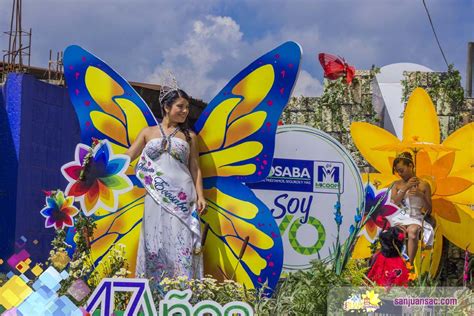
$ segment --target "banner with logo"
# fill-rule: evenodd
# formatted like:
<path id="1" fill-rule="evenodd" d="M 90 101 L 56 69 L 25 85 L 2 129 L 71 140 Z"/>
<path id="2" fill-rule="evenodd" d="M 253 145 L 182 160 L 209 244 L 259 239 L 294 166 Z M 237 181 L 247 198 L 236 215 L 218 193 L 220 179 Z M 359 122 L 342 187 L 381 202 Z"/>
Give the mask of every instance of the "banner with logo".
<path id="1" fill-rule="evenodd" d="M 278 224 L 283 241 L 284 249 L 284 269 L 288 271 L 309 268 L 311 260 L 328 257 L 337 236 L 337 227 L 334 217 L 334 206 L 337 201 L 337 194 L 340 193 L 343 221 L 340 227 L 340 238 L 343 242 L 349 235 L 349 228 L 352 223 L 356 210 L 364 198 L 362 181 L 357 167 L 349 153 L 338 141 L 326 133 L 310 127 L 295 125 L 287 125 L 278 127 L 276 141 L 275 154 L 270 174 L 265 180 L 257 183 L 247 184 L 252 190 L 269 208 Z"/>

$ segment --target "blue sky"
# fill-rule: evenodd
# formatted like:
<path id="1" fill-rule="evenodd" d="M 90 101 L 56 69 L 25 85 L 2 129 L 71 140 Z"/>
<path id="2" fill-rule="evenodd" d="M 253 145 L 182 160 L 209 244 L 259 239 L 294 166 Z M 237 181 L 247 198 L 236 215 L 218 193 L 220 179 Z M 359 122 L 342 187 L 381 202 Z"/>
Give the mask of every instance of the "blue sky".
<path id="1" fill-rule="evenodd" d="M 299 41 L 304 51 L 301 70 L 294 95 L 318 96 L 322 90 L 322 70 L 315 56 L 321 51 L 341 55 L 358 69 L 367 69 L 372 65 L 381 66 L 398 62 L 419 63 L 438 71 L 444 71 L 446 67 L 434 38 L 421 0 L 295 1 L 242 0 L 232 1 L 202 0 L 198 1 L 100 0 L 23 0 L 23 28 L 33 28 L 32 51 L 32 66 L 48 67 L 49 48 L 58 51 L 71 44 L 79 44 L 104 60 L 127 79 L 133 81 L 159 83 L 159 76 L 165 68 L 170 68 L 176 75 L 182 87 L 195 97 L 208 101 L 241 69 L 267 51 L 288 40 Z M 464 76 L 466 71 L 467 41 L 474 41 L 474 0 L 426 0 L 439 37 L 447 58 Z M 11 0 L 1 0 L 0 5 L 0 31 L 7 31 L 9 27 Z M 7 49 L 7 38 L 4 34 L 1 39 L 1 49 Z"/>

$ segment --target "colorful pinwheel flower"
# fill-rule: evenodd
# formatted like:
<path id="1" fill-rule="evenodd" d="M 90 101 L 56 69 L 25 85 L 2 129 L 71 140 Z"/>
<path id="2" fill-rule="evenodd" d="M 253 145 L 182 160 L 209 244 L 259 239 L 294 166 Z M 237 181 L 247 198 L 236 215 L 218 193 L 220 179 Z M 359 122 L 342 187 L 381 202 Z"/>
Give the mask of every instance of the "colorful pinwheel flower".
<path id="1" fill-rule="evenodd" d="M 371 214 L 370 218 L 366 221 L 365 227 L 366 237 L 368 237 L 369 241 L 373 241 L 376 237 L 380 229 L 387 228 L 391 227 L 386 217 L 392 215 L 398 210 L 397 206 L 389 202 L 389 194 L 385 194 L 387 189 L 378 190 L 370 183 L 365 186 L 365 202 L 364 219 L 374 205 L 375 206 L 382 198 L 382 200 L 376 210 Z"/>
<path id="2" fill-rule="evenodd" d="M 46 197 L 45 201 L 46 205 L 40 212 L 42 216 L 46 218 L 45 223 L 45 227 L 49 228 L 54 226 L 56 230 L 62 229 L 65 227 L 72 227 L 74 224 L 73 217 L 78 214 L 79 210 L 73 205 L 74 201 L 74 197 L 70 196 L 65 197 L 63 191 L 57 191 L 57 192 Z"/>
<path id="3" fill-rule="evenodd" d="M 73 196 L 80 202 L 82 210 L 86 216 L 90 216 L 100 208 L 113 212 L 117 211 L 118 199 L 119 195 L 132 189 L 132 183 L 125 173 L 129 163 L 129 157 L 126 155 L 113 155 L 110 145 L 106 140 L 91 148 L 83 144 L 76 145 L 75 160 L 63 166 L 61 170 L 64 176 L 69 182 L 66 189 L 66 194 Z"/>

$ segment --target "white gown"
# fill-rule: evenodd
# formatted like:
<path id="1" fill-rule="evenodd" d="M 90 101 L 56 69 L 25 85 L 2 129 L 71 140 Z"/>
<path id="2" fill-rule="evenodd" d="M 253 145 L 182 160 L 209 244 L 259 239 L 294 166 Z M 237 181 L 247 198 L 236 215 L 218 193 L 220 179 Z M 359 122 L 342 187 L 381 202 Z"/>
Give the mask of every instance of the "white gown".
<path id="1" fill-rule="evenodd" d="M 189 278 L 202 278 L 203 271 L 202 264 L 202 255 L 194 255 L 196 248 L 200 248 L 199 220 L 196 227 L 196 193 L 193 179 L 187 166 L 188 162 L 190 147 L 186 141 L 176 137 L 154 138 L 146 144 L 140 161 L 137 165 L 137 175 L 145 186 L 148 192 L 145 198 L 145 207 L 138 249 L 136 271 L 136 275 L 152 279 L 151 285 L 155 287 L 165 277 L 172 277 L 185 276 Z M 162 181 L 167 184 L 166 191 L 156 192 L 156 185 Z M 168 142 L 169 146 L 163 145 Z M 143 173 L 139 170 L 148 171 Z M 193 220 L 193 224 L 189 223 Z"/>
<path id="2" fill-rule="evenodd" d="M 423 215 L 421 211 L 422 207 L 424 206 L 424 202 L 422 198 L 414 196 L 410 197 L 406 194 L 401 202 L 402 206 L 398 211 L 389 218 L 387 218 L 392 226 L 399 225 L 410 225 L 414 224 L 423 227 L 423 241 L 425 245 L 431 246 L 433 245 L 434 237 L 434 230 L 431 224 L 424 220 L 423 222 Z"/>

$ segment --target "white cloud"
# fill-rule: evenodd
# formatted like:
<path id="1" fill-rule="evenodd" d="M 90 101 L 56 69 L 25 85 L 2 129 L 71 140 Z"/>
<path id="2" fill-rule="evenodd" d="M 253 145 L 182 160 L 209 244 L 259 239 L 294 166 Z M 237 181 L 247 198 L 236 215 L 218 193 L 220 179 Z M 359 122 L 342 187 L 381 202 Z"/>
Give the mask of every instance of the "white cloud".
<path id="1" fill-rule="evenodd" d="M 357 1 L 327 1 L 301 0 L 296 3 L 291 1 L 249 0 L 224 2 L 216 0 L 200 0 L 199 3 L 168 0 L 103 0 L 98 6 L 95 0 L 68 1 L 46 0 L 39 1 L 29 0 L 23 2 L 23 29 L 33 28 L 32 49 L 32 65 L 46 67 L 50 48 L 55 51 L 62 50 L 69 44 L 79 44 L 107 62 L 127 79 L 134 81 L 156 81 L 156 74 L 166 66 L 173 69 L 184 86 L 193 96 L 202 98 L 207 101 L 234 75 L 259 56 L 287 40 L 299 41 L 304 50 L 302 68 L 307 74 L 302 73 L 300 79 L 310 83 L 315 78 L 322 80 L 322 70 L 316 58 L 318 52 L 327 52 L 343 56 L 349 63 L 359 69 L 367 69 L 373 64 L 380 66 L 396 62 L 405 61 L 424 64 L 435 70 L 442 70 L 446 68 L 434 38 L 421 2 L 412 0 L 388 1 L 361 0 Z M 447 58 L 465 75 L 466 43 L 473 40 L 471 31 L 474 27 L 472 16 L 474 3 L 463 1 L 430 1 L 428 5 Z M 11 6 L 11 1 L 0 1 L 0 31 L 8 31 Z M 298 83 L 297 91 L 312 91 L 311 84 Z M 6 35 L 1 38 L 2 50 L 7 47 Z"/>
<path id="2" fill-rule="evenodd" d="M 193 96 L 208 101 L 239 71 L 245 67 L 256 58 L 285 41 L 284 36 L 268 36 L 256 39 L 253 43 L 249 43 L 243 40 L 244 36 L 238 23 L 230 17 L 208 15 L 203 19 L 194 21 L 192 29 L 186 35 L 181 43 L 163 52 L 163 62 L 155 68 L 154 72 L 146 78 L 146 81 L 160 83 L 164 69 L 170 69 L 174 73 L 181 87 Z M 322 86 L 320 81 L 302 68 L 292 95 L 316 96 L 322 94 Z M 299 39 L 310 38 L 310 31 L 300 33 Z"/>
<path id="3" fill-rule="evenodd" d="M 300 70 L 296 84 L 292 95 L 296 97 L 301 96 L 317 96 L 322 95 L 323 87 L 320 81 L 312 76 L 311 74 L 304 70 Z"/>
<path id="4" fill-rule="evenodd" d="M 176 46 L 164 51 L 163 56 L 163 62 L 155 68 L 154 72 L 145 80 L 159 83 L 161 75 L 164 69 L 171 69 L 181 86 L 189 93 L 195 97 L 201 98 L 206 101 L 221 89 L 230 78 L 224 78 L 218 75 L 219 71 L 215 69 L 222 64 L 233 64 L 240 56 L 239 51 L 247 45 L 242 41 L 243 35 L 238 24 L 231 17 L 213 16 L 207 16 L 202 20 L 198 20 L 193 23 L 192 30 L 186 35 L 184 40 Z"/>

